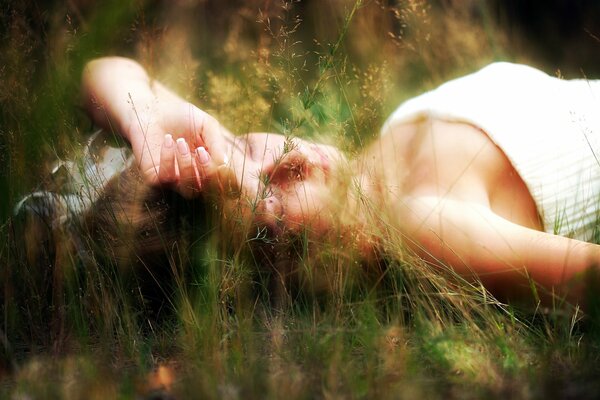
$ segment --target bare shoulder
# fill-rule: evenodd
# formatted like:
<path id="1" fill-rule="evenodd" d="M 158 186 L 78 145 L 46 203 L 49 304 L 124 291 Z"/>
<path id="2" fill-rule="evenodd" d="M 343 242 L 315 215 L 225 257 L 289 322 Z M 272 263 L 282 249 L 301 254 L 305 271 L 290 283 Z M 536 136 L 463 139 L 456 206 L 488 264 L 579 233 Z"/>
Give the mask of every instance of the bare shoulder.
<path id="1" fill-rule="evenodd" d="M 491 184 L 497 173 L 505 167 L 501 152 L 487 136 L 478 128 L 468 124 L 429 118 L 424 118 L 413 122 L 396 125 L 385 135 L 379 141 L 384 156 L 402 159 L 405 170 L 404 191 L 434 191 L 433 195 L 445 197 L 450 196 L 465 196 L 476 186 Z"/>
<path id="2" fill-rule="evenodd" d="M 395 168 L 394 173 L 385 173 L 387 184 L 394 183 L 400 187 L 404 196 L 435 196 L 439 198 L 450 198 L 479 204 L 488 207 L 497 214 L 516 223 L 537 229 L 541 228 L 536 206 L 527 187 L 502 150 L 478 127 L 465 123 L 424 118 L 411 123 L 406 123 L 393 126 L 387 134 L 382 136 L 373 147 L 378 154 L 384 168 Z"/>

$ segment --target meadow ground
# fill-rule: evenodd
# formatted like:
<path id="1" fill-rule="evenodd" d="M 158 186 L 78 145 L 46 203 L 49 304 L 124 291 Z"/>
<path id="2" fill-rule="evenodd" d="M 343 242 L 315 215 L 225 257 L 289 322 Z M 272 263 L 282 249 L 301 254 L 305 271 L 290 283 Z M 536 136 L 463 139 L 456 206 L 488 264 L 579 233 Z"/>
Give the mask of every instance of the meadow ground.
<path id="1" fill-rule="evenodd" d="M 159 260 L 144 260 L 134 234 L 125 226 L 112 242 L 102 241 L 84 229 L 54 229 L 51 237 L 26 229 L 10 215 L 20 196 L 51 184 L 47 178 L 52 160 L 77 158 L 82 137 L 93 128 L 78 103 L 79 73 L 88 59 L 114 54 L 136 58 L 154 75 L 191 101 L 214 114 L 234 132 L 271 131 L 334 142 L 352 156 L 373 139 L 386 117 L 402 100 L 496 60 L 524 62 L 567 77 L 600 76 L 598 32 L 588 22 L 599 10 L 571 10 L 572 24 L 551 24 L 564 10 L 558 6 L 517 7 L 513 1 L 254 0 L 243 2 L 199 1 L 77 1 L 41 4 L 2 2 L 0 58 L 0 190 L 2 317 L 0 324 L 0 396 L 10 398 L 388 398 L 595 398 L 600 395 L 600 308 L 592 300 L 585 311 L 562 304 L 547 307 L 501 304 L 478 286 L 432 270 L 397 247 L 389 249 L 385 272 L 376 279 L 360 270 L 357 260 L 328 247 L 313 258 L 304 242 L 296 247 L 302 278 L 295 288 L 273 300 L 271 274 L 243 245 L 232 244 L 230 235 L 211 222 L 212 210 L 180 203 L 182 236 Z M 536 14 L 533 32 L 519 24 Z M 35 256 L 23 257 L 24 248 L 33 244 Z"/>

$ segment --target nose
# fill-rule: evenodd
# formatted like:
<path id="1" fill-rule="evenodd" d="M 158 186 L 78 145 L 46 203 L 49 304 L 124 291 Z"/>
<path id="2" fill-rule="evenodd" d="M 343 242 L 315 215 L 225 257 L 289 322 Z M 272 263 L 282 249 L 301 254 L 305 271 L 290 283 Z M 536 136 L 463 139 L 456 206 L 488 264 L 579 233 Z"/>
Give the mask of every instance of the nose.
<path id="1" fill-rule="evenodd" d="M 272 195 L 259 201 L 256 208 L 255 215 L 255 219 L 256 223 L 260 225 L 264 225 L 268 227 L 275 227 L 280 219 L 282 214 L 282 207 L 281 203 L 279 199 Z"/>

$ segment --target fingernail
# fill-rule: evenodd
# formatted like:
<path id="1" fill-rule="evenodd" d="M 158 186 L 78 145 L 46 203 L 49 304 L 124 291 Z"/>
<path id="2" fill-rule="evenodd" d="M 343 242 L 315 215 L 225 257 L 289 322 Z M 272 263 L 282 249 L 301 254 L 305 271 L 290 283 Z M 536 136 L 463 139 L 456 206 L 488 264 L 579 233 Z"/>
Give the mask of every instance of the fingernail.
<path id="1" fill-rule="evenodd" d="M 223 164 L 227 164 L 229 163 L 229 159 L 227 155 L 224 155 L 223 160 Z"/>
<path id="2" fill-rule="evenodd" d="M 210 156 L 209 154 L 204 147 L 199 147 L 196 149 L 196 153 L 199 160 L 201 164 L 207 164 L 210 160 Z"/>
<path id="3" fill-rule="evenodd" d="M 164 138 L 164 145 L 166 148 L 170 148 L 172 147 L 174 142 L 171 134 L 166 134 Z"/>
<path id="4" fill-rule="evenodd" d="M 184 138 L 180 138 L 175 142 L 177 142 L 177 146 L 178 150 L 181 155 L 187 155 L 189 152 L 189 147 L 187 143 Z"/>

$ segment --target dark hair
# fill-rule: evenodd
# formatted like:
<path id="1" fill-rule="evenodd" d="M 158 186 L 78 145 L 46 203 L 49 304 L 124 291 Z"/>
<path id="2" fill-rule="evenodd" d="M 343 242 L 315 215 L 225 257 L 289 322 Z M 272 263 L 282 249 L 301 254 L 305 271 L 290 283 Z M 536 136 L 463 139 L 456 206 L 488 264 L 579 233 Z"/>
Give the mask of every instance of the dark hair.
<path id="1" fill-rule="evenodd" d="M 25 332 L 20 332 L 34 340 L 49 343 L 65 329 L 65 306 L 73 301 L 73 295 L 85 313 L 101 311 L 107 296 L 117 295 L 116 290 L 139 294 L 129 297 L 133 306 L 143 310 L 147 317 L 165 311 L 165 302 L 171 294 L 172 269 L 168 267 L 175 251 L 184 254 L 199 226 L 200 216 L 206 214 L 203 201 L 185 202 L 172 192 L 149 188 L 143 183 L 136 168 L 132 166 L 111 179 L 91 205 L 82 213 L 76 213 L 65 207 L 64 195 L 53 191 L 39 191 L 26 197 L 19 205 L 16 213 L 9 223 L 11 250 L 15 252 L 14 262 L 3 270 L 4 297 L 2 302 L 6 312 L 23 322 Z"/>
<path id="2" fill-rule="evenodd" d="M 89 309 L 101 309 L 104 297 L 111 294 L 102 290 L 115 285 L 139 294 L 139 307 L 149 313 L 160 313 L 174 292 L 174 279 L 188 283 L 189 274 L 200 273 L 187 268 L 196 249 L 212 237 L 218 238 L 220 256 L 241 260 L 244 265 L 252 264 L 247 274 L 257 290 L 273 304 L 286 302 L 300 292 L 307 294 L 331 290 L 332 283 L 327 281 L 338 272 L 309 270 L 315 265 L 325 268 L 347 268 L 356 265 L 357 254 L 351 234 L 341 234 L 336 226 L 322 238 L 316 238 L 307 230 L 287 231 L 284 226 L 268 226 L 260 221 L 260 202 L 254 206 L 239 198 L 213 200 L 202 196 L 192 200 L 185 200 L 172 190 L 150 187 L 144 183 L 131 155 L 118 146 L 110 151 L 119 159 L 123 169 L 104 180 L 91 176 L 80 176 L 82 171 L 106 171 L 98 166 L 96 154 L 104 157 L 103 149 L 107 146 L 106 134 L 94 134 L 85 147 L 84 161 L 79 168 L 69 167 L 69 175 L 78 175 L 77 184 L 62 182 L 28 196 L 21 202 L 16 220 L 19 232 L 15 232 L 16 243 L 22 238 L 20 256 L 28 272 L 13 270 L 11 278 L 5 280 L 6 293 L 19 289 L 26 304 L 18 306 L 25 309 L 30 321 L 47 321 L 47 315 L 57 315 L 49 310 L 66 302 L 64 286 L 72 283 L 71 291 L 77 291 Z M 349 260 L 348 266 L 340 266 L 339 257 Z M 42 333 L 48 324 L 40 322 Z M 60 314 L 54 325 L 62 324 Z M 87 199 L 80 196 L 83 189 L 87 194 Z"/>

